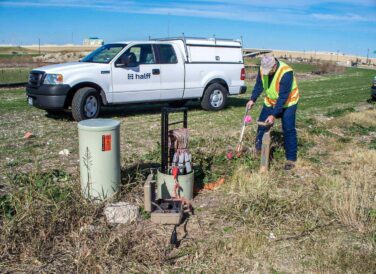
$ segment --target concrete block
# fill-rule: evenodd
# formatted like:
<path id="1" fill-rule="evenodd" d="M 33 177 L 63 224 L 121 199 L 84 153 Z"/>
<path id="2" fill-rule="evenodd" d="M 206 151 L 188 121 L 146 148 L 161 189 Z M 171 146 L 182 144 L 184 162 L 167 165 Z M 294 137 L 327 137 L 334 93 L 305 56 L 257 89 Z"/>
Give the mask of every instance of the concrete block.
<path id="1" fill-rule="evenodd" d="M 125 202 L 117 202 L 119 203 L 114 203 L 106 205 L 104 209 L 104 213 L 106 217 L 107 222 L 111 224 L 123 224 L 130 223 L 136 221 L 139 216 L 139 210 L 138 206 Z"/>

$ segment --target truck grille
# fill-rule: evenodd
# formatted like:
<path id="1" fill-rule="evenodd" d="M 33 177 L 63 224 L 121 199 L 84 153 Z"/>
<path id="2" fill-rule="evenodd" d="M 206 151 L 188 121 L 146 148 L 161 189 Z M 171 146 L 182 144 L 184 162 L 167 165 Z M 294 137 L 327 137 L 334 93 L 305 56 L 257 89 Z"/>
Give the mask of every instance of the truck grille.
<path id="1" fill-rule="evenodd" d="M 30 75 L 29 73 L 28 85 L 32 87 L 39 87 L 43 82 L 45 73 L 41 71 L 31 71 Z"/>

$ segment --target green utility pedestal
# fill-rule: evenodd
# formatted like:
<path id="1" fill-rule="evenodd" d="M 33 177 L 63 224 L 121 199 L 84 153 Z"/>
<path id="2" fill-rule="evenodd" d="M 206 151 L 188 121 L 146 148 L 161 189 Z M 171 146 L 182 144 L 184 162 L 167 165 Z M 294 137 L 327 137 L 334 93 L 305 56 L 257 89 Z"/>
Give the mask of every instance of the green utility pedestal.
<path id="1" fill-rule="evenodd" d="M 80 175 L 82 193 L 86 198 L 94 200 L 103 200 L 109 198 L 118 191 L 121 182 L 120 167 L 120 122 L 115 120 L 107 119 L 91 119 L 78 122 Z"/>

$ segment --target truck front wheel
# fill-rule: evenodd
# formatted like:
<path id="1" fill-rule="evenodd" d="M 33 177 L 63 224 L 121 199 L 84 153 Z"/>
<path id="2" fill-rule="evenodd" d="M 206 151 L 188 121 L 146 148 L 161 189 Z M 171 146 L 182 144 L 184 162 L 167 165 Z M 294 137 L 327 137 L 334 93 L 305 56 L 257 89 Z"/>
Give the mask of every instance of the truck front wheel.
<path id="1" fill-rule="evenodd" d="M 205 91 L 201 101 L 201 105 L 203 109 L 208 110 L 219 110 L 223 109 L 226 105 L 227 101 L 228 92 L 226 88 L 220 84 L 216 83 L 212 83 L 214 84 L 209 85 Z"/>
<path id="2" fill-rule="evenodd" d="M 74 119 L 78 122 L 82 120 L 90 119 L 98 117 L 100 110 L 101 104 L 100 97 L 96 89 L 92 88 L 80 88 L 75 94 L 72 101 L 72 115 Z"/>

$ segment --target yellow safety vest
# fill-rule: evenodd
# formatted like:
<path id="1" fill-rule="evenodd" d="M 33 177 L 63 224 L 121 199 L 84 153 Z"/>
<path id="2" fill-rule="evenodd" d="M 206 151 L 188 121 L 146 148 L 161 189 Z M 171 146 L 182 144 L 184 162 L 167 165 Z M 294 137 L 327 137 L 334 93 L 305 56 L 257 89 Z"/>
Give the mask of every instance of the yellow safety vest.
<path id="1" fill-rule="evenodd" d="M 280 81 L 285 73 L 292 71 L 294 70 L 284 62 L 279 61 L 279 66 L 269 87 L 269 75 L 262 75 L 261 68 L 260 69 L 261 76 L 262 78 L 262 82 L 263 88 L 266 94 L 266 96 L 264 100 L 264 104 L 269 107 L 271 107 L 275 105 L 279 97 Z M 298 86 L 294 75 L 290 94 L 287 100 L 284 105 L 284 109 L 291 106 L 297 104 L 300 96 Z"/>

